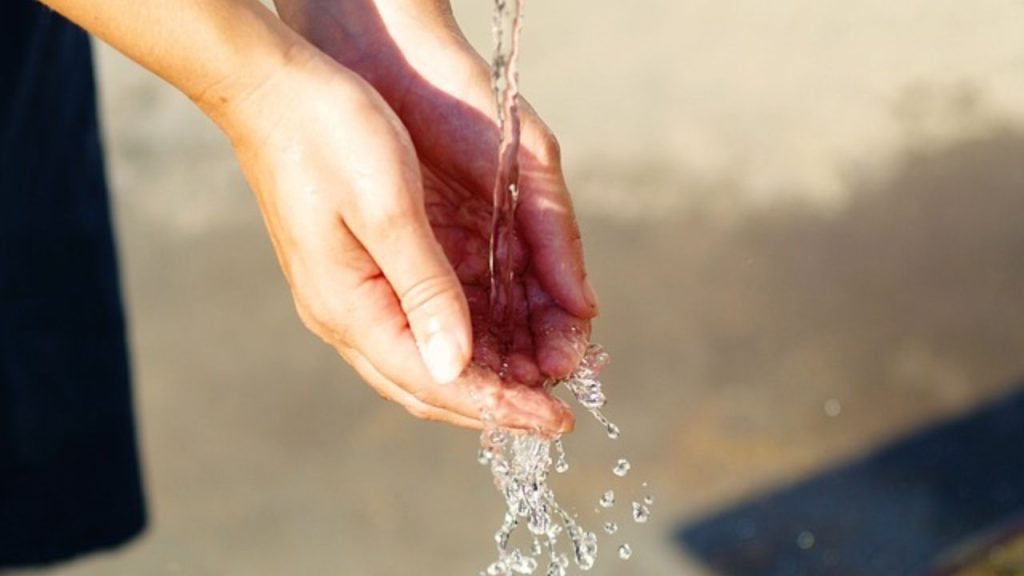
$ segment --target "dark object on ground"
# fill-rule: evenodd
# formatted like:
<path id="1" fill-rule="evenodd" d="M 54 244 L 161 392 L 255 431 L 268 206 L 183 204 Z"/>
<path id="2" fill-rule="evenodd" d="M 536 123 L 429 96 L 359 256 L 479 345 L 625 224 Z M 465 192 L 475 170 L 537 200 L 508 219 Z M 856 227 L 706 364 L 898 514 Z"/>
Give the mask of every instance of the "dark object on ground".
<path id="1" fill-rule="evenodd" d="M 1014 576 L 1024 574 L 1024 517 L 981 537 L 973 539 L 955 548 L 941 560 L 928 576 Z"/>
<path id="2" fill-rule="evenodd" d="M 741 576 L 925 574 L 937 559 L 954 546 L 1024 515 L 1024 392 L 1019 392 L 964 417 L 924 431 L 872 454 L 797 484 L 757 498 L 678 530 L 678 541 L 721 574 Z"/>

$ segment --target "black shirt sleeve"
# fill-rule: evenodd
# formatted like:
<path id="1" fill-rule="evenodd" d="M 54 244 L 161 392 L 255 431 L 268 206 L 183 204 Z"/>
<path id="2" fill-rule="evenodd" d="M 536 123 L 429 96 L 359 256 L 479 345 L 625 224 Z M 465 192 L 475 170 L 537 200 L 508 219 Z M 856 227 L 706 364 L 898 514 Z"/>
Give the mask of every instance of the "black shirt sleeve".
<path id="1" fill-rule="evenodd" d="M 88 36 L 79 28 L 32 0 L 7 0 L 0 18 L 0 568 L 46 563 L 122 543 L 140 531 L 146 522 L 136 444 L 123 313 L 97 121 L 92 60 Z"/>

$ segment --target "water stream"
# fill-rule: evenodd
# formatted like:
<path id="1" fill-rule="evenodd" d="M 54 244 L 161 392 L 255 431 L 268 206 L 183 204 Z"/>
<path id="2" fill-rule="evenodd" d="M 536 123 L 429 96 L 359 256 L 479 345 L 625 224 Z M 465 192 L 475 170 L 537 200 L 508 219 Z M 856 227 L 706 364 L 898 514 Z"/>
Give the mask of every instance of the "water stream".
<path id="1" fill-rule="evenodd" d="M 597 560 L 598 540 L 596 533 L 580 526 L 575 517 L 559 504 L 549 483 L 551 472 L 566 473 L 570 468 L 561 440 L 537 434 L 514 433 L 495 426 L 492 415 L 485 410 L 481 417 L 486 426 L 481 438 L 480 463 L 490 468 L 497 488 L 506 501 L 507 509 L 501 526 L 495 535 L 498 557 L 480 576 L 512 576 L 518 574 L 533 574 L 545 563 L 545 576 L 565 576 L 572 562 L 581 570 L 590 570 Z M 490 241 L 491 313 L 490 331 L 503 356 L 510 352 L 514 330 L 513 291 L 516 280 L 511 258 L 516 236 L 515 216 L 519 193 L 519 166 L 518 161 L 520 130 L 517 63 L 523 12 L 522 0 L 494 0 L 494 32 L 495 48 L 492 64 L 492 84 L 496 100 L 500 133 L 497 174 L 494 187 L 492 232 Z M 563 381 L 546 383 L 551 388 L 561 384 L 599 421 L 610 439 L 620 438 L 620 430 L 600 412 L 607 401 L 598 377 L 609 356 L 598 346 L 591 344 L 577 369 Z M 649 502 L 633 502 L 632 518 L 636 523 L 647 522 Z M 630 471 L 630 462 L 619 458 L 612 471 L 615 477 L 625 477 Z M 512 542 L 513 533 L 523 524 L 526 528 L 528 545 L 521 547 Z M 623 543 L 618 549 L 619 559 L 628 560 L 633 554 L 629 544 Z M 603 508 L 614 507 L 614 494 L 610 491 L 600 500 Z M 608 520 L 603 528 L 611 536 L 619 530 L 616 523 Z M 569 546 L 560 545 L 561 534 L 567 535 Z"/>
<path id="2" fill-rule="evenodd" d="M 500 132 L 497 173 L 493 193 L 493 210 L 489 260 L 491 281 L 490 304 L 491 320 L 489 329 L 498 342 L 502 355 L 509 351 L 514 330 L 514 313 L 512 309 L 512 292 L 514 284 L 514 273 L 511 257 L 516 234 L 515 217 L 518 198 L 520 131 L 518 76 L 517 65 L 523 13 L 521 0 L 495 0 L 493 30 L 495 47 L 491 71 Z"/>

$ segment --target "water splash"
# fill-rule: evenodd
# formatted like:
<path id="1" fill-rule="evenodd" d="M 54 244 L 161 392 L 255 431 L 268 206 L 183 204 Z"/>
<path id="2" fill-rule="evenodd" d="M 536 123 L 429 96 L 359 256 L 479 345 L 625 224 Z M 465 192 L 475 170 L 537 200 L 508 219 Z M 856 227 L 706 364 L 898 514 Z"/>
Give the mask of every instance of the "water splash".
<path id="1" fill-rule="evenodd" d="M 538 434 L 514 433 L 497 427 L 490 407 L 484 406 L 480 416 L 484 424 L 478 461 L 490 469 L 496 487 L 505 498 L 507 509 L 501 526 L 494 536 L 499 556 L 480 576 L 510 576 L 535 573 L 542 561 L 547 561 L 546 576 L 566 576 L 571 560 L 583 571 L 590 570 L 596 562 L 598 551 L 597 534 L 583 528 L 557 501 L 548 481 L 551 468 L 560 473 L 568 472 L 569 466 L 561 441 Z M 494 21 L 495 50 L 492 62 L 492 82 L 497 108 L 500 138 L 497 169 L 493 192 L 493 216 L 489 250 L 490 286 L 490 313 L 489 334 L 497 343 L 499 353 L 504 359 L 511 349 L 515 318 L 512 303 L 515 275 L 512 263 L 512 248 L 516 243 L 515 213 L 518 200 L 520 120 L 519 116 L 517 60 L 522 22 L 522 0 L 495 0 Z M 571 392 L 578 402 L 600 422 L 609 438 L 616 439 L 621 435 L 620 429 L 600 412 L 607 402 L 598 376 L 610 358 L 599 346 L 589 345 L 580 364 L 567 379 L 546 383 L 550 389 L 560 384 Z M 512 544 L 513 532 L 525 524 L 531 542 L 527 552 Z M 621 459 L 615 470 L 616 475 L 625 476 L 629 469 L 629 462 Z M 563 551 L 559 546 L 562 533 L 568 536 L 570 550 Z M 612 535 L 619 528 L 613 523 L 605 524 L 605 531 Z M 505 378 L 507 365 L 504 361 L 498 375 Z M 609 491 L 609 506 L 614 505 L 614 494 Z M 552 444 L 556 455 L 552 458 Z"/>
<path id="2" fill-rule="evenodd" d="M 607 402 L 601 383 L 598 377 L 610 360 L 610 356 L 599 345 L 590 344 L 580 365 L 568 379 L 564 381 L 564 385 L 569 389 L 580 404 L 592 414 L 605 429 L 607 436 L 611 439 L 617 439 L 622 435 L 619 427 L 605 417 L 601 410 Z"/>
<path id="3" fill-rule="evenodd" d="M 628 460 L 620 458 L 613 469 L 614 474 L 619 477 L 624 477 L 630 472 L 631 466 Z"/>
<path id="4" fill-rule="evenodd" d="M 647 505 L 637 502 L 633 502 L 632 505 L 633 520 L 637 523 L 646 523 L 649 519 L 650 515 L 650 511 Z"/>
<path id="5" fill-rule="evenodd" d="M 564 461 L 564 450 L 559 439 L 552 439 L 536 434 L 516 433 L 491 426 L 481 434 L 482 446 L 478 460 L 490 468 L 496 487 L 505 498 L 507 509 L 503 523 L 495 535 L 499 558 L 481 574 L 501 576 L 511 576 L 515 574 L 532 574 L 533 572 L 517 572 L 518 569 L 537 568 L 541 560 L 547 560 L 547 575 L 564 576 L 572 562 L 581 570 L 590 570 L 597 560 L 598 548 L 597 535 L 581 526 L 558 502 L 548 482 L 551 468 L 559 469 L 555 459 Z M 593 345 L 577 370 L 567 379 L 558 383 L 571 390 L 570 382 L 583 376 L 594 379 L 595 356 L 606 354 L 598 347 Z M 512 537 L 517 528 L 524 525 L 532 542 L 528 553 L 512 545 Z M 569 537 L 568 550 L 560 550 L 560 537 L 563 533 Z M 532 558 L 534 562 L 523 562 L 523 558 Z M 552 457 L 552 445 L 556 454 Z M 614 493 L 610 496 L 614 504 Z M 541 558 L 546 550 L 546 558 Z"/>
<path id="6" fill-rule="evenodd" d="M 563 444 L 561 438 L 553 440 L 553 444 L 556 450 L 557 458 L 555 464 L 555 471 L 561 474 L 566 472 L 569 470 L 569 466 Z"/>

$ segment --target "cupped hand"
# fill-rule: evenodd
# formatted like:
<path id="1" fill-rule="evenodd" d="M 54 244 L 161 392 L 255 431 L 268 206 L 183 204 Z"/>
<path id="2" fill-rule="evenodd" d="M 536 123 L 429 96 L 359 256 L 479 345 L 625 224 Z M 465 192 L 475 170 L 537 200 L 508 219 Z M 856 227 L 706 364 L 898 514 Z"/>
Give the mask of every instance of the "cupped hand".
<path id="1" fill-rule="evenodd" d="M 586 278 L 579 232 L 561 168 L 557 141 L 533 110 L 523 101 L 520 193 L 516 235 L 512 244 L 517 283 L 512 287 L 514 323 L 511 354 L 504 358 L 490 322 L 488 253 L 498 142 L 495 100 L 491 90 L 489 67 L 464 39 L 446 1 L 431 0 L 278 0 L 279 13 L 288 23 L 327 54 L 364 77 L 384 97 L 405 126 L 415 146 L 423 182 L 427 214 L 435 234 L 462 283 L 474 322 L 474 360 L 494 371 L 505 371 L 516 381 L 534 386 L 547 378 L 563 378 L 579 363 L 589 338 L 591 318 L 597 313 L 597 299 Z"/>
<path id="2" fill-rule="evenodd" d="M 300 317 L 310 329 L 334 347 L 382 397 L 396 401 L 418 417 L 481 428 L 481 408 L 488 406 L 499 425 L 554 433 L 572 429 L 572 415 L 564 404 L 549 395 L 532 375 L 521 382 L 500 381 L 493 369 L 471 364 L 473 333 L 468 302 L 477 301 L 482 276 L 479 220 L 487 210 L 460 186 L 423 169 L 406 129 L 381 97 L 363 79 L 315 51 L 294 56 L 290 65 L 232 106 L 230 113 L 220 121 L 233 144 L 247 178 L 256 195 L 282 269 L 290 285 Z M 473 282 L 461 283 L 456 271 Z"/>

